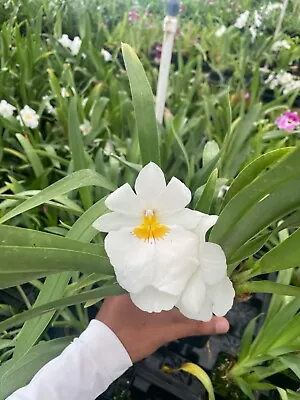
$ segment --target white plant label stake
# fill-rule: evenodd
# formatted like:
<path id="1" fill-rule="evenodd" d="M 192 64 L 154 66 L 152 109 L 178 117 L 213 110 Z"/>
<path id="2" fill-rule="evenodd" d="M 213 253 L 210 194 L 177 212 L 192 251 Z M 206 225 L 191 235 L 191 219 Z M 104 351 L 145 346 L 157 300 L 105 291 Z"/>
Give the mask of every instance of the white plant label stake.
<path id="1" fill-rule="evenodd" d="M 167 15 L 164 20 L 163 28 L 164 32 L 164 36 L 160 67 L 159 72 L 158 85 L 157 89 L 156 102 L 156 117 L 158 122 L 162 124 L 163 118 L 165 105 L 167 94 L 168 81 L 170 69 L 174 40 L 176 33 L 178 24 L 177 17 L 172 15 Z M 178 7 L 178 1 L 170 2 L 173 6 Z"/>

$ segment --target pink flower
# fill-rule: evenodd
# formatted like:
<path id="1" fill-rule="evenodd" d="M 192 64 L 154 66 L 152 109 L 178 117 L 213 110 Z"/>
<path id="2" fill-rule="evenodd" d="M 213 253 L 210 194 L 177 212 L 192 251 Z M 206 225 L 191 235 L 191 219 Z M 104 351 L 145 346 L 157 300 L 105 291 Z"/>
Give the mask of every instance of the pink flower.
<path id="1" fill-rule="evenodd" d="M 133 23 L 139 20 L 140 18 L 140 17 L 136 9 L 134 8 L 130 10 L 128 14 L 128 18 L 130 23 Z"/>
<path id="2" fill-rule="evenodd" d="M 275 122 L 277 125 L 279 129 L 285 130 L 290 132 L 293 131 L 296 127 L 300 126 L 300 118 L 297 112 L 295 112 L 287 111 L 278 117 Z"/>

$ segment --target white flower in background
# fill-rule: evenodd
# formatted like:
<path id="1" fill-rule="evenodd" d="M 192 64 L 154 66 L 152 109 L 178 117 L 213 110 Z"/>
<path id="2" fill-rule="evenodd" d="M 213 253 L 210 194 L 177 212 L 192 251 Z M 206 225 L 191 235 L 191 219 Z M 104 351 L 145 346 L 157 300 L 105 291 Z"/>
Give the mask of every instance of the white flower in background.
<path id="1" fill-rule="evenodd" d="M 223 36 L 226 31 L 226 26 L 225 25 L 221 26 L 215 33 L 215 36 L 218 37 L 218 38 Z"/>
<path id="2" fill-rule="evenodd" d="M 280 72 L 277 76 L 277 81 L 278 79 L 279 84 L 283 86 L 291 83 L 294 79 L 292 74 L 287 72 Z"/>
<path id="3" fill-rule="evenodd" d="M 61 38 L 57 41 L 65 48 L 70 49 L 72 41 L 69 38 L 67 34 L 63 34 Z"/>
<path id="4" fill-rule="evenodd" d="M 103 49 L 102 48 L 101 53 L 104 58 L 105 62 L 108 62 L 112 60 L 112 54 L 107 51 L 108 50 Z"/>
<path id="5" fill-rule="evenodd" d="M 272 47 L 272 50 L 276 52 L 282 50 L 280 49 L 284 48 L 288 50 L 292 48 L 291 47 L 288 41 L 284 39 L 285 40 L 280 40 L 275 42 Z"/>
<path id="6" fill-rule="evenodd" d="M 282 9 L 283 4 L 279 3 L 270 3 L 266 6 L 265 6 L 262 8 L 264 12 L 267 16 L 273 12 L 273 11 L 277 10 Z"/>
<path id="7" fill-rule="evenodd" d="M 199 263 L 199 238 L 201 238 L 203 252 L 200 252 L 200 262 L 203 279 L 210 284 L 214 284 L 226 276 L 226 267 L 221 248 L 217 245 L 210 243 L 204 243 L 206 231 L 216 222 L 217 217 L 204 214 L 185 208 L 191 199 L 191 192 L 181 181 L 173 177 L 167 186 L 162 170 L 155 163 L 150 163 L 140 171 L 135 183 L 135 193 L 128 183 L 119 188 L 108 197 L 105 204 L 112 212 L 104 215 L 94 222 L 93 227 L 108 234 L 105 239 L 105 249 L 115 270 L 116 276 L 120 285 L 129 292 L 133 302 L 142 310 L 150 312 L 158 312 L 172 309 L 179 300 L 190 278 L 197 272 Z M 217 279 L 216 274 L 221 274 Z"/>
<path id="8" fill-rule="evenodd" d="M 271 73 L 265 83 L 269 85 L 270 88 L 274 90 L 275 88 L 280 87 L 284 95 L 294 91 L 296 91 L 300 89 L 300 80 L 293 76 L 290 72 L 281 71 L 277 74 Z"/>
<path id="9" fill-rule="evenodd" d="M 262 15 L 260 15 L 255 9 L 254 16 L 254 24 L 257 28 L 261 27 L 262 23 Z"/>
<path id="10" fill-rule="evenodd" d="M 9 103 L 5 100 L 1 100 L 0 105 L 0 115 L 5 118 L 7 118 L 12 117 L 14 112 L 16 109 L 16 107 L 15 107 Z"/>
<path id="11" fill-rule="evenodd" d="M 218 196 L 216 197 L 221 198 L 223 198 L 226 193 L 227 193 L 230 188 L 230 186 L 226 185 L 222 185 L 219 190 L 218 192 Z"/>
<path id="12" fill-rule="evenodd" d="M 254 25 L 249 28 L 249 33 L 250 31 L 252 43 L 254 42 L 257 36 L 257 29 Z"/>
<path id="13" fill-rule="evenodd" d="M 84 136 L 88 135 L 91 131 L 91 128 L 92 130 L 91 124 L 89 120 L 85 119 L 83 123 L 83 124 L 80 125 L 80 129 Z"/>
<path id="14" fill-rule="evenodd" d="M 79 36 L 74 37 L 73 41 L 69 38 L 67 34 L 63 34 L 61 38 L 58 40 L 61 45 L 65 48 L 70 50 L 72 54 L 72 55 L 76 56 L 78 54 L 81 47 L 82 42 Z"/>
<path id="15" fill-rule="evenodd" d="M 18 121 L 20 121 L 20 123 L 32 129 L 38 128 L 37 127 L 39 123 L 39 115 L 36 113 L 37 112 L 27 105 L 20 111 L 20 116 L 17 117 Z"/>
<path id="16" fill-rule="evenodd" d="M 247 10 L 239 16 L 234 25 L 235 27 L 239 29 L 243 29 L 246 25 L 249 18 L 250 12 Z"/>
<path id="17" fill-rule="evenodd" d="M 73 56 L 75 56 L 79 53 L 81 46 L 82 42 L 79 36 L 75 36 L 73 40 L 70 45 L 70 49 Z"/>
<path id="18" fill-rule="evenodd" d="M 65 88 L 63 88 L 65 87 L 61 88 L 61 96 L 64 98 L 70 97 L 70 95 L 69 91 Z"/>

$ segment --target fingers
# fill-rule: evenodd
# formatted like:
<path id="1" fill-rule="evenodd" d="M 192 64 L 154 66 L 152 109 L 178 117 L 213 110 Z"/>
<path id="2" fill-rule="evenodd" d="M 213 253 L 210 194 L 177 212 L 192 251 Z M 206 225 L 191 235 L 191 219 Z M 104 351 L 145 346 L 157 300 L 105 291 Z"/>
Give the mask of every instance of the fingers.
<path id="1" fill-rule="evenodd" d="M 194 336 L 221 334 L 228 332 L 230 326 L 228 321 L 223 317 L 213 317 L 211 321 L 207 322 L 196 321 L 194 320 L 190 320 L 184 317 L 185 318 L 180 320 L 182 321 L 178 321 L 172 324 L 169 331 L 170 339 L 168 340 L 174 340 L 185 337 Z"/>

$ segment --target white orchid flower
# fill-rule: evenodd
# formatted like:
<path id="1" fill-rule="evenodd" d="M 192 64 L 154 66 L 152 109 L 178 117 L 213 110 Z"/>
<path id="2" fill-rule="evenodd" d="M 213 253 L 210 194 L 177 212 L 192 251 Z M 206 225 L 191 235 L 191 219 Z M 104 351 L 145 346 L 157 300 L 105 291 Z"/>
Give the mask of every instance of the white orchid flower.
<path id="1" fill-rule="evenodd" d="M 70 49 L 72 41 L 70 40 L 68 35 L 67 34 L 63 34 L 61 38 L 57 41 L 65 48 Z"/>
<path id="2" fill-rule="evenodd" d="M 108 62 L 112 60 L 112 54 L 103 48 L 101 51 L 101 55 L 102 55 L 106 63 L 107 62 Z"/>
<path id="3" fill-rule="evenodd" d="M 216 316 L 223 316 L 232 308 L 235 292 L 232 284 L 230 280 L 227 276 L 227 266 L 225 254 L 220 246 L 214 243 L 206 242 L 205 236 L 207 231 L 216 223 L 218 216 L 207 216 L 201 219 L 195 231 L 199 239 L 199 251 L 198 258 L 199 262 L 196 273 L 190 279 L 180 299 L 176 305 L 184 316 L 193 319 L 203 321 L 210 321 L 214 313 Z"/>
<path id="4" fill-rule="evenodd" d="M 239 29 L 243 29 L 246 25 L 249 18 L 250 14 L 249 10 L 248 10 L 241 14 L 240 14 L 235 23 L 234 26 Z"/>
<path id="5" fill-rule="evenodd" d="M 85 119 L 83 123 L 80 125 L 80 129 L 84 136 L 88 135 L 91 131 L 92 127 L 90 121 L 86 119 Z"/>
<path id="6" fill-rule="evenodd" d="M 20 112 L 20 116 L 17 117 L 18 121 L 30 128 L 33 129 L 37 128 L 37 127 L 39 123 L 39 115 L 36 113 L 37 112 L 27 105 L 25 105 L 25 106 Z"/>
<path id="7" fill-rule="evenodd" d="M 222 37 L 225 34 L 226 30 L 226 26 L 225 25 L 221 26 L 215 33 L 215 36 L 218 38 Z"/>
<path id="8" fill-rule="evenodd" d="M 73 56 L 76 56 L 79 52 L 81 47 L 82 41 L 79 36 L 75 36 L 77 37 L 74 37 L 73 41 L 71 41 L 70 46 L 70 50 Z"/>
<path id="9" fill-rule="evenodd" d="M 1 100 L 0 105 L 0 116 L 5 117 L 3 118 L 8 118 L 13 116 L 13 114 L 16 109 L 16 107 L 15 107 L 9 103 L 5 100 Z"/>
<path id="10" fill-rule="evenodd" d="M 189 279 L 197 271 L 199 238 L 193 231 L 200 223 L 203 237 L 207 229 L 213 225 L 215 221 L 211 223 L 211 217 L 185 208 L 191 199 L 191 192 L 181 181 L 173 177 L 167 186 L 162 170 L 155 163 L 150 163 L 141 170 L 136 180 L 134 193 L 129 184 L 125 184 L 110 195 L 106 201 L 106 205 L 112 212 L 104 215 L 94 222 L 93 226 L 100 231 L 108 232 L 105 241 L 105 249 L 115 270 L 116 276 L 120 285 L 129 292 L 133 301 L 140 309 L 150 312 L 159 312 L 163 310 L 170 310 L 178 301 Z"/>

